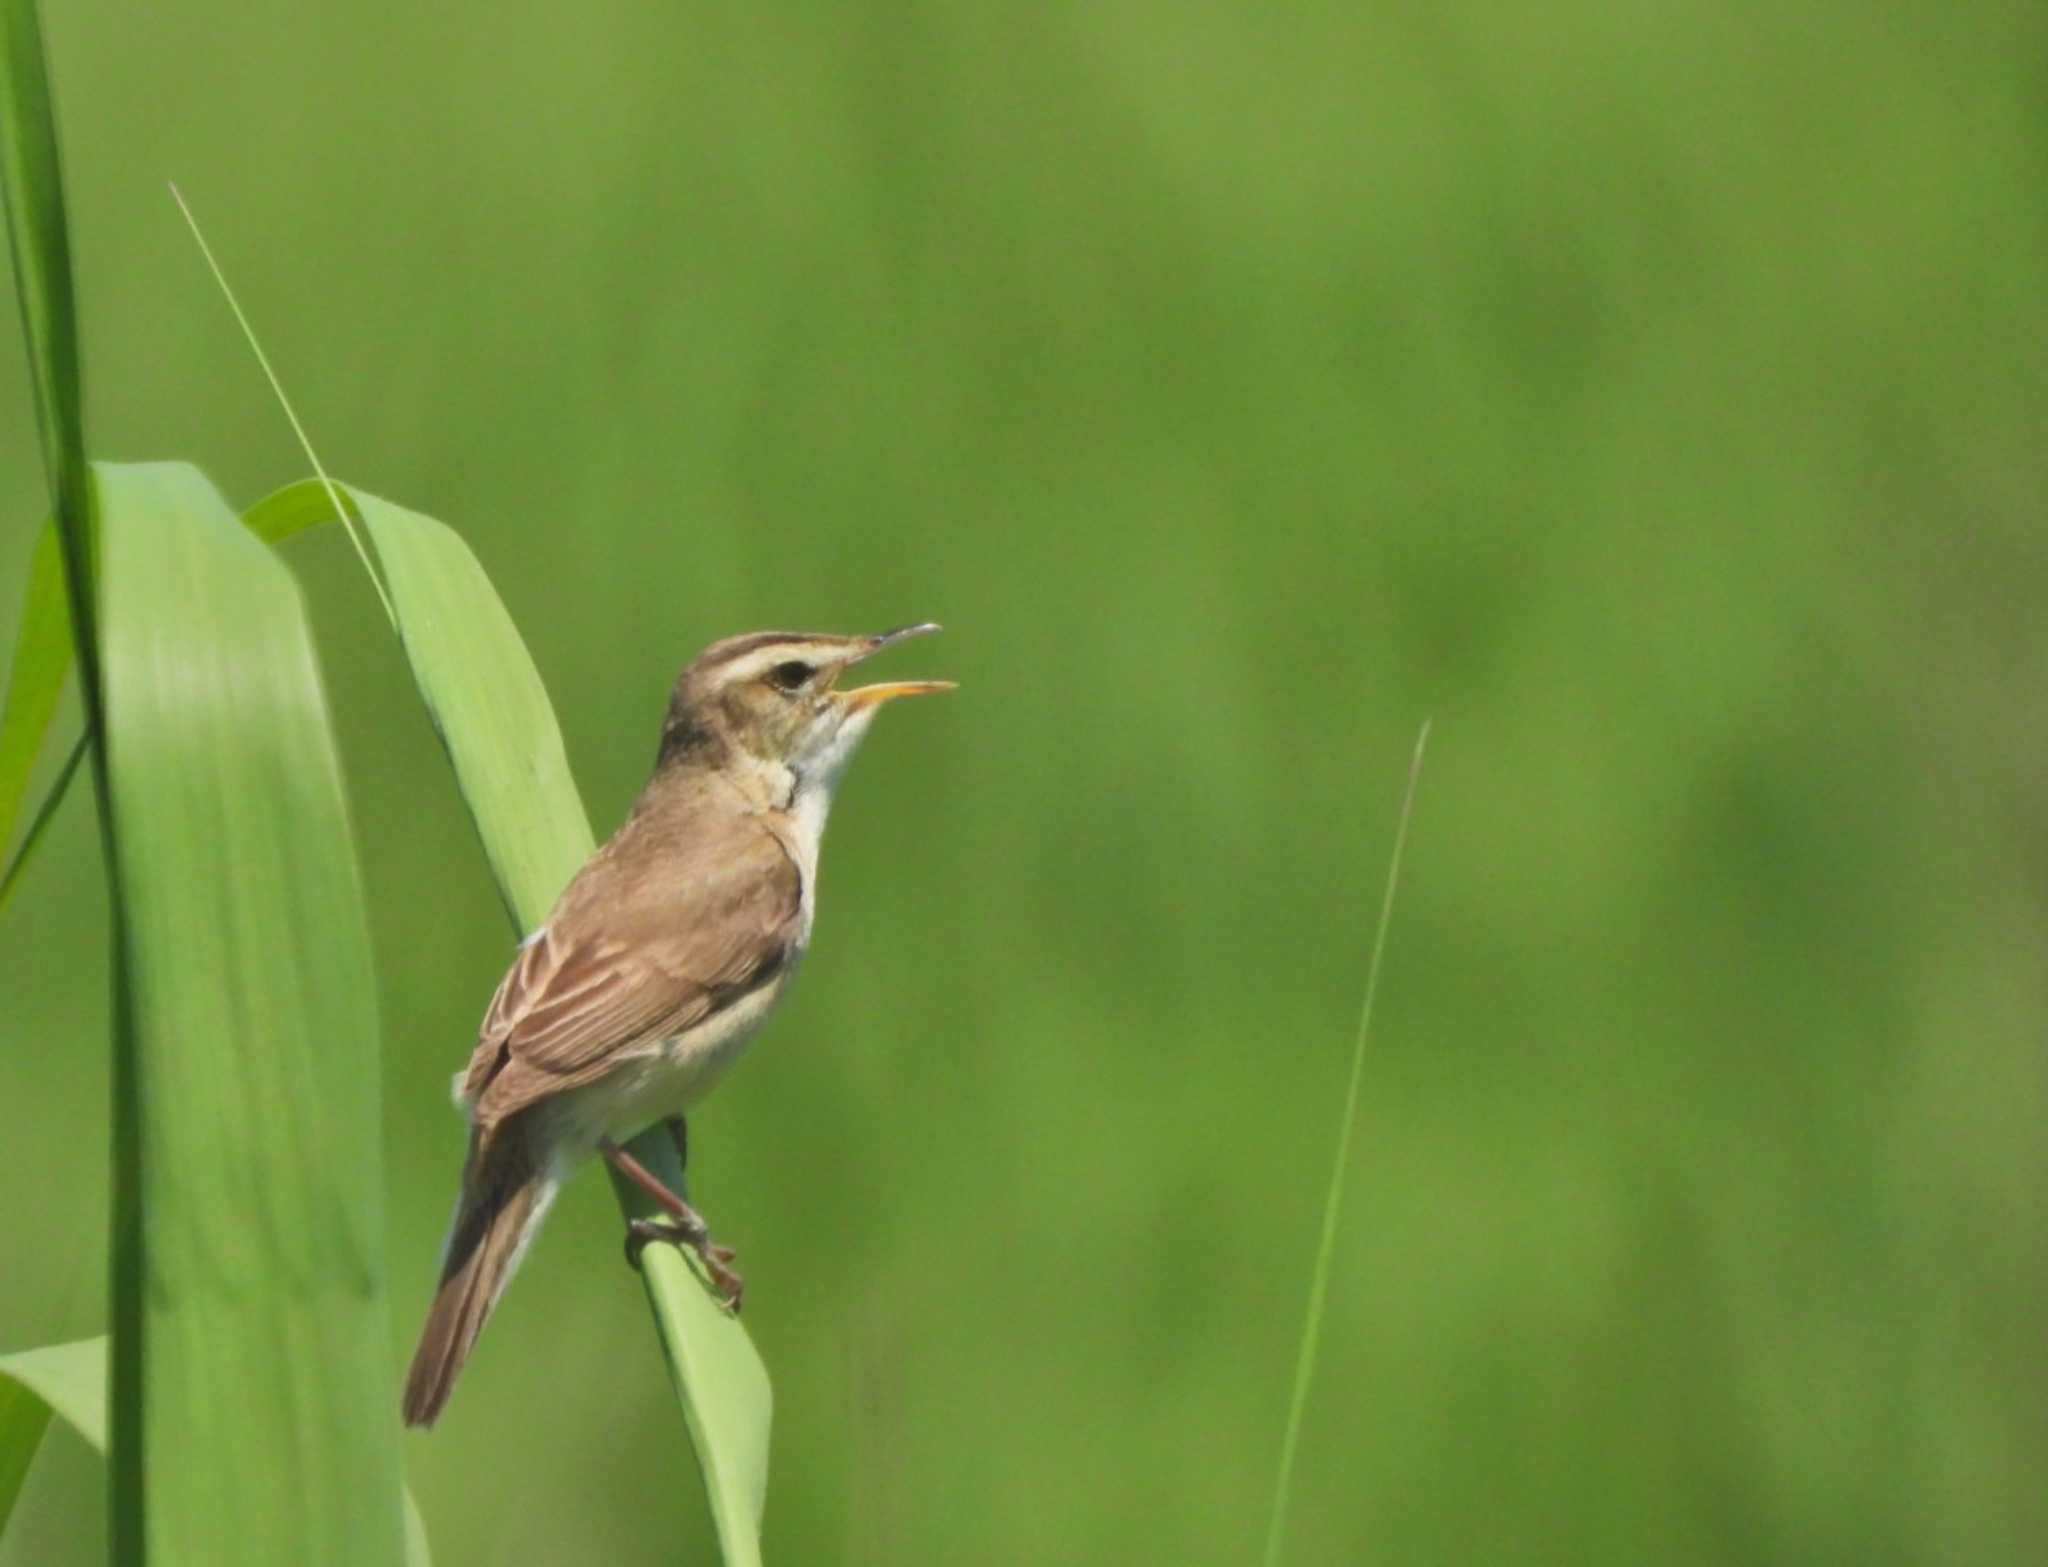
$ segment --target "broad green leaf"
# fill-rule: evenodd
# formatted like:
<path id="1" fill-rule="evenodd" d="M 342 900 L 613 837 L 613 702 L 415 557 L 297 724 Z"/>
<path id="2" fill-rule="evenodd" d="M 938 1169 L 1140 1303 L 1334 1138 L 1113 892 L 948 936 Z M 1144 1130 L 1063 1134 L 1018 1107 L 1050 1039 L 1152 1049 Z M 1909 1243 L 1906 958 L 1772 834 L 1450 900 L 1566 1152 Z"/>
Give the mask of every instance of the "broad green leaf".
<path id="1" fill-rule="evenodd" d="M 123 1028 L 115 1068 L 116 1144 L 133 1149 L 130 1200 L 115 1233 L 112 1520 L 117 1560 L 208 1564 L 398 1562 L 404 1545 L 382 1263 L 375 991 L 362 901 L 330 726 L 300 597 L 289 572 L 188 465 L 99 466 L 100 590 L 108 767 L 117 841 Z"/>
<path id="2" fill-rule="evenodd" d="M 309 529 L 338 522 L 333 500 L 324 484 L 316 479 L 290 484 L 261 499 L 242 514 L 243 525 L 252 533 L 270 543 L 278 543 Z"/>
<path id="3" fill-rule="evenodd" d="M 107 1340 L 104 1336 L 0 1356 L 0 1533 L 4 1531 L 13 1501 L 53 1413 L 64 1420 L 97 1452 L 106 1452 Z M 425 1534 L 409 1493 L 406 1497 L 406 1567 L 431 1567 Z"/>
<path id="4" fill-rule="evenodd" d="M 110 1543 L 115 1563 L 398 1562 L 404 1539 L 383 1303 L 378 1168 L 377 1050 L 367 932 L 325 706 L 296 586 L 195 470 L 179 466 L 107 467 L 87 477 L 76 326 L 55 121 L 36 0 L 0 0 L 0 178 L 91 748 L 114 927 L 112 1309 Z"/>
<path id="5" fill-rule="evenodd" d="M 399 634 L 421 695 L 457 776 L 508 913 L 521 936 L 538 925 L 594 845 L 551 705 L 518 631 L 465 543 L 443 524 L 351 488 L 340 490 L 368 528 L 390 584 Z M 243 519 L 250 531 L 274 538 L 321 520 L 336 521 L 326 488 L 317 480 L 306 480 L 275 493 L 252 507 Z"/>
<path id="6" fill-rule="evenodd" d="M 55 524 L 40 537 L 34 559 L 4 705 L 0 703 L 0 846 L 7 842 L 37 754 L 48 732 L 72 658 L 71 626 Z M 0 879 L 0 911 L 4 911 L 78 769 L 89 741 L 81 736 L 57 774 Z M 332 506 L 321 489 L 311 498 L 298 496 L 298 485 L 279 493 L 290 502 L 279 508 L 256 507 L 244 517 L 245 526 L 269 543 L 278 543 L 305 528 L 334 520 Z"/>
<path id="7" fill-rule="evenodd" d="M 419 689 L 450 759 L 516 932 L 522 935 L 542 924 L 555 898 L 593 848 L 593 835 L 570 773 L 558 723 L 524 642 L 470 549 L 453 531 L 432 519 L 344 485 L 340 490 L 367 528 L 386 577 L 397 626 Z M 756 1564 L 766 1495 L 772 1398 L 766 1369 L 744 1328 L 716 1304 L 693 1268 L 673 1247 L 650 1247 L 644 1257 L 644 1282 L 699 1463 L 726 1563 Z M 269 533 L 304 515 L 333 516 L 325 488 L 307 479 L 258 503 L 246 519 L 253 533 Z M 635 1141 L 632 1152 L 679 1191 L 683 1177 L 668 1138 L 658 1132 Z M 615 1180 L 621 1206 L 635 1217 L 651 1211 L 641 1193 Z"/>

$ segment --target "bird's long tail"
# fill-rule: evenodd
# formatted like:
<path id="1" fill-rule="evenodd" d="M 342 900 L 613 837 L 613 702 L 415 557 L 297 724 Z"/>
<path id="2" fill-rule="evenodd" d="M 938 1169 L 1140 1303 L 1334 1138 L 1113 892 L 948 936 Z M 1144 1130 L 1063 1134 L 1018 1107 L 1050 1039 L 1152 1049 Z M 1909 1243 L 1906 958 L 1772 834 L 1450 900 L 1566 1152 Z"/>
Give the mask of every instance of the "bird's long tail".
<path id="1" fill-rule="evenodd" d="M 506 1124 L 482 1139 L 473 1134 L 461 1192 L 447 1243 L 440 1280 L 408 1374 L 403 1397 L 403 1415 L 407 1426 L 430 1426 L 438 1416 L 487 1319 L 505 1289 L 556 1194 L 561 1180 L 516 1124 Z"/>

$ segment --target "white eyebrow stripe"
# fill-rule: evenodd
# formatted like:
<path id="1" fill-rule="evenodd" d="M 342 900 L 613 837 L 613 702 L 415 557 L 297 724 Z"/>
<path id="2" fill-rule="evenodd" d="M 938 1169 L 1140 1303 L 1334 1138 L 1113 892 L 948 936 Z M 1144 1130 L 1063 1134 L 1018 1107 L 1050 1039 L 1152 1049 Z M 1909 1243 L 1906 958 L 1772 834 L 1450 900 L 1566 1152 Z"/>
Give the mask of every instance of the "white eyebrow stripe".
<path id="1" fill-rule="evenodd" d="M 742 680 L 763 676 L 780 664 L 794 661 L 820 665 L 841 661 L 857 650 L 844 645 L 819 642 L 790 641 L 786 643 L 764 647 L 731 661 L 727 666 L 728 678 Z"/>

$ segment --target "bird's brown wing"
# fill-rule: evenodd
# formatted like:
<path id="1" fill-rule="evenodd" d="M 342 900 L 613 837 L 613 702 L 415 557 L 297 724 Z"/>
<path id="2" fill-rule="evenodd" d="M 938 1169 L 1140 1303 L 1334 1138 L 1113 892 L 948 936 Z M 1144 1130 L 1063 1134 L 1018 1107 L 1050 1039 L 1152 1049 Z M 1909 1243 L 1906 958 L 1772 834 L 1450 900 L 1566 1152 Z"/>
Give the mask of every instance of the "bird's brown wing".
<path id="1" fill-rule="evenodd" d="M 547 923 L 523 948 L 490 1004 L 463 1084 L 476 1124 L 484 1130 L 553 1095 L 597 1079 L 626 1059 L 703 1022 L 732 1001 L 765 983 L 788 962 L 798 941 L 801 877 L 779 841 L 756 818 L 744 818 L 719 831 L 676 832 L 655 851 L 621 854 L 618 839 L 592 859 L 563 895 Z"/>

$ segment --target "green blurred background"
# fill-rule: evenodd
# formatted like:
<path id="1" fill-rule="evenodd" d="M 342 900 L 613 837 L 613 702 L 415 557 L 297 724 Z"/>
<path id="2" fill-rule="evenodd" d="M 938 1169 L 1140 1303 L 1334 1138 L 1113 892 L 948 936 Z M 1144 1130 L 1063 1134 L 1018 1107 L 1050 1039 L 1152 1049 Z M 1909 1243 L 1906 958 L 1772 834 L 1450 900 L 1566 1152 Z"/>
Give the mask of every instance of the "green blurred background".
<path id="1" fill-rule="evenodd" d="M 2048 71 L 2048 14 L 2031 4 L 1045 5 L 134 6 L 53 0 L 46 8 L 74 215 L 93 451 L 196 459 L 242 502 L 305 470 L 163 187 L 181 181 L 335 471 L 461 527 L 493 574 L 552 688 L 595 822 L 608 831 L 642 780 L 674 670 L 708 639 L 742 629 L 948 623 L 889 667 L 962 680 L 957 698 L 888 715 L 840 797 L 813 959 L 772 1029 L 695 1121 L 695 1192 L 741 1255 L 778 1402 L 767 1546 L 779 1562 L 1247 1561 L 1261 1538 L 1373 913 L 1414 728 L 1438 722 L 1393 936 L 1291 1534 L 1295 1562 L 2026 1562 L 2048 1553 L 2048 1120 L 2048 637 Z M 439 1428 L 406 1451 L 441 1562 L 650 1563 L 708 1557 L 702 1501 L 605 1183 L 586 1174 L 559 1207 Z M 383 977 L 387 1192 L 395 1359 L 423 1310 L 461 1143 L 446 1094 L 510 944 L 479 850 L 390 636 L 338 536 L 296 543 L 338 710 Z M 105 1206 L 105 919 L 89 810 L 74 800 L 0 937 L 1 1347 L 101 1329 Z M 43 492 L 18 332 L 0 332 L 0 634 L 10 635 Z M 99 1471 L 69 1437 L 40 1466 L 8 1564 L 94 1560 Z"/>

